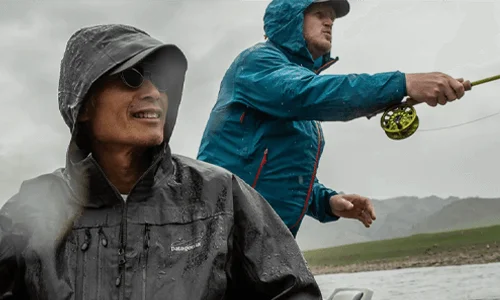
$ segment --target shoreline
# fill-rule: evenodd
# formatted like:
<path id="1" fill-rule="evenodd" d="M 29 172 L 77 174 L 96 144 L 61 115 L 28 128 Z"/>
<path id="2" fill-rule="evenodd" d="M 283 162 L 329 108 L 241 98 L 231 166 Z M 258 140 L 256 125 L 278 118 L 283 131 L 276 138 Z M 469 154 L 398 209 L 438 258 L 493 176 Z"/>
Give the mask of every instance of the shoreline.
<path id="1" fill-rule="evenodd" d="M 377 271 L 392 270 L 407 268 L 432 267 L 468 265 L 473 264 L 483 264 L 500 262 L 500 244 L 497 243 L 492 245 L 463 247 L 449 251 L 437 251 L 430 249 L 424 254 L 399 258 L 390 258 L 379 260 L 375 260 L 358 263 L 344 265 L 330 266 L 318 266 L 308 265 L 314 276 L 341 273 L 351 273 Z"/>

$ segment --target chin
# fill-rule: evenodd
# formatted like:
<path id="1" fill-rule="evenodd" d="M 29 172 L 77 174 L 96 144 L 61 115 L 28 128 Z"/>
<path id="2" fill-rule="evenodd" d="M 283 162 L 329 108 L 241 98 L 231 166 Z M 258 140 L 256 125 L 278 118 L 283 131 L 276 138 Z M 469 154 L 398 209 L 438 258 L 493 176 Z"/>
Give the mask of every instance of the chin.
<path id="1" fill-rule="evenodd" d="M 320 45 L 319 44 L 319 48 L 323 51 L 322 52 L 325 54 L 331 51 L 331 43 L 329 42 L 325 42 Z"/>
<path id="2" fill-rule="evenodd" d="M 140 136 L 138 136 L 133 139 L 135 144 L 138 146 L 145 147 L 152 147 L 160 145 L 164 140 L 164 138 L 163 134 L 159 134 L 154 133 L 150 134 L 143 134 Z"/>
<path id="3" fill-rule="evenodd" d="M 149 138 L 146 143 L 149 145 L 147 146 L 157 146 L 161 144 L 164 141 L 163 136 L 157 136 Z"/>

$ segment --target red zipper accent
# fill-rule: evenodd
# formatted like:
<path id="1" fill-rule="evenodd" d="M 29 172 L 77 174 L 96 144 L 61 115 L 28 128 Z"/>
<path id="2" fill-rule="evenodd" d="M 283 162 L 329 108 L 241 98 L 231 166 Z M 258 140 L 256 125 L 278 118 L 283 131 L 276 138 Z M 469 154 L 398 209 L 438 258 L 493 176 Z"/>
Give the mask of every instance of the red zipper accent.
<path id="1" fill-rule="evenodd" d="M 310 184 L 308 190 L 302 211 L 300 216 L 294 225 L 289 228 L 292 229 L 298 225 L 299 223 L 303 218 L 307 210 L 308 206 L 309 199 L 311 195 L 317 170 L 319 157 L 321 148 L 321 134 L 320 129 L 317 123 L 315 123 L 318 131 L 318 147 L 313 171 Z M 315 73 L 318 74 L 323 70 L 332 65 L 338 61 L 338 58 L 335 58 L 320 67 Z"/>
<path id="2" fill-rule="evenodd" d="M 289 228 L 292 229 L 298 225 L 299 223 L 303 218 L 307 210 L 309 201 L 314 183 L 314 181 L 316 174 L 318 163 L 321 147 L 321 135 L 319 127 L 315 122 L 318 132 L 318 147 L 316 156 L 315 161 L 315 163 L 311 179 L 309 186 L 307 195 L 304 204 L 302 211 L 300 216 L 294 225 Z"/>
<path id="3" fill-rule="evenodd" d="M 318 69 L 315 73 L 318 74 L 325 69 L 332 65 L 338 61 L 338 57 L 336 58 L 335 58 L 323 65 L 319 68 Z"/>
<path id="4" fill-rule="evenodd" d="M 246 112 L 245 113 L 244 111 L 240 117 L 240 123 L 243 123 Z"/>
<path id="5" fill-rule="evenodd" d="M 257 183 L 261 172 L 264 165 L 266 164 L 267 160 L 268 149 L 265 149 L 264 154 L 264 155 L 259 166 L 259 168 L 255 177 L 254 180 L 252 187 L 255 188 L 255 187 Z"/>

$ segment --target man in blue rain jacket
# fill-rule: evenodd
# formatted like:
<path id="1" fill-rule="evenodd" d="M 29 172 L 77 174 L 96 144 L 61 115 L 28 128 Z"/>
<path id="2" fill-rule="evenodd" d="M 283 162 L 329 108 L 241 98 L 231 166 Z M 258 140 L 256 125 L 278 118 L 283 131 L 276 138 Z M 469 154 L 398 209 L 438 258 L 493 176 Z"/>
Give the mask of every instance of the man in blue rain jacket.
<path id="1" fill-rule="evenodd" d="M 295 236 L 306 213 L 321 222 L 335 221 L 340 217 L 358 219 L 368 228 L 376 216 L 369 199 L 358 195 L 340 195 L 334 190 L 323 185 L 315 175 L 325 143 L 319 121 L 346 121 L 370 115 L 391 105 L 400 103 L 407 95 L 418 102 L 425 102 L 431 106 L 441 105 L 462 97 L 464 93 L 464 85 L 471 83 L 441 73 L 405 74 L 398 71 L 374 74 L 318 75 L 338 60 L 330 55 L 332 22 L 348 14 L 350 7 L 346 0 L 273 0 L 267 7 L 264 18 L 264 27 L 267 40 L 243 51 L 235 60 L 227 71 L 222 81 L 217 101 L 212 111 L 203 135 L 197 158 L 225 168 L 235 173 L 264 196 Z"/>

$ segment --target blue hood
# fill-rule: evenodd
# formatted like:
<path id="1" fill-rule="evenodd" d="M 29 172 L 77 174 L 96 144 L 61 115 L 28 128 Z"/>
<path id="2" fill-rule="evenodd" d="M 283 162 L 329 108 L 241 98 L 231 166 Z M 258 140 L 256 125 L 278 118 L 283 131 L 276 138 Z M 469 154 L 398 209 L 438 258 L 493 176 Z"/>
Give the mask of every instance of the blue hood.
<path id="1" fill-rule="evenodd" d="M 315 62 L 311 54 L 307 48 L 307 44 L 304 38 L 303 32 L 304 12 L 315 0 L 274 0 L 267 6 L 264 17 L 264 30 L 266 35 L 272 43 L 288 52 L 287 55 L 289 59 L 298 64 L 302 64 L 308 68 L 317 67 L 326 63 L 332 59 L 329 52 Z"/>

